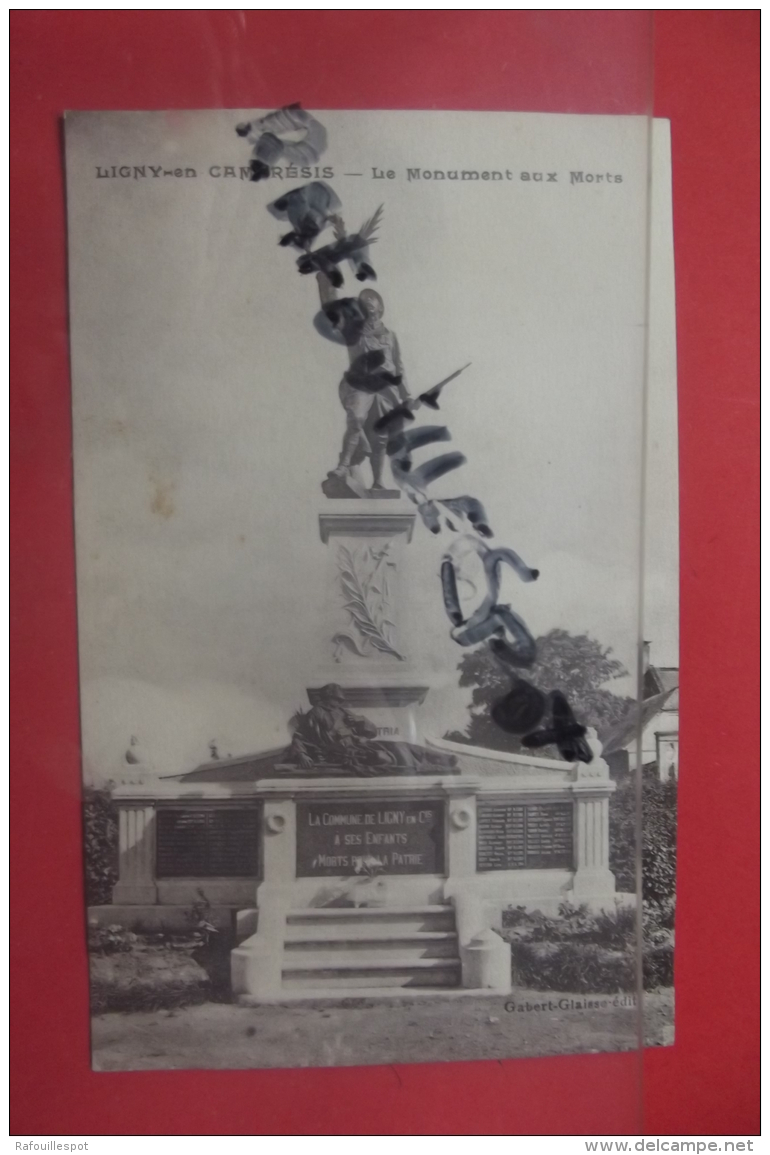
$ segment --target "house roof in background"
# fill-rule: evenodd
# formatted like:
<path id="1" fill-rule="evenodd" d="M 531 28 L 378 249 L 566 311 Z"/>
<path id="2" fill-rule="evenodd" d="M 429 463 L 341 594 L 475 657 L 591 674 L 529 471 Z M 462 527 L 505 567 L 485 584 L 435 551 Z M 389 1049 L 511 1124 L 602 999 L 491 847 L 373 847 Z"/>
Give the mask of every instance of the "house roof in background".
<path id="1" fill-rule="evenodd" d="M 666 711 L 671 712 L 679 711 L 679 667 L 657 667 L 651 664 L 644 673 L 644 681 L 645 701 L 665 692 L 670 692 L 671 696 L 664 707 Z"/>
<path id="2" fill-rule="evenodd" d="M 657 671 L 662 684 L 662 690 L 672 690 L 674 691 L 664 707 L 666 711 L 678 711 L 679 707 L 679 667 L 666 668 L 662 667 L 657 667 Z"/>
<path id="3" fill-rule="evenodd" d="M 641 705 L 635 704 L 621 720 L 599 735 L 603 748 L 603 754 L 608 755 L 625 748 L 636 738 L 641 715 L 641 730 L 645 728 L 653 718 L 665 708 L 670 698 L 676 691 L 676 686 L 645 699 Z"/>

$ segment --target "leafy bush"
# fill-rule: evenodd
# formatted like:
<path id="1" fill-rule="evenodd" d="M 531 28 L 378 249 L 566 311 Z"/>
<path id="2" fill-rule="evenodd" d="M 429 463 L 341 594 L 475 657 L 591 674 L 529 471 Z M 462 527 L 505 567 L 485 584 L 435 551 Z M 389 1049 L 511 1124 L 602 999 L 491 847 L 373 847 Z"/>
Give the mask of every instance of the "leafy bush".
<path id="1" fill-rule="evenodd" d="M 674 930 L 674 925 L 676 904 L 675 898 L 671 897 L 660 902 L 647 901 L 643 902 L 643 934 L 646 942 L 657 943 L 670 938 Z"/>
<path id="2" fill-rule="evenodd" d="M 502 936 L 511 946 L 513 978 L 515 982 L 541 989 L 581 992 L 610 993 L 633 990 L 636 982 L 636 910 L 632 907 L 617 905 L 615 910 L 591 914 L 586 905 L 576 906 L 563 902 L 555 919 L 539 911 L 529 912 L 521 906 L 504 910 Z M 645 903 L 643 910 L 643 976 L 646 989 L 673 984 L 673 900 L 661 904 Z"/>
<path id="3" fill-rule="evenodd" d="M 614 911 L 601 911 L 595 915 L 594 920 L 597 935 L 596 942 L 612 949 L 623 949 L 636 942 L 637 932 L 636 921 L 637 915 L 635 907 L 618 905 Z"/>
<path id="4" fill-rule="evenodd" d="M 128 931 L 118 924 L 113 924 L 106 927 L 89 927 L 88 940 L 88 948 L 90 953 L 104 955 L 131 951 L 138 940 L 138 935 Z"/>
<path id="5" fill-rule="evenodd" d="M 610 950 L 591 943 L 562 942 L 557 944 L 521 942 L 512 945 L 512 973 L 515 982 L 538 989 L 584 993 L 614 993 L 632 991 L 635 984 L 635 962 L 633 952 Z"/>
<path id="6" fill-rule="evenodd" d="M 669 987 L 674 985 L 674 949 L 672 941 L 653 947 L 645 947 L 642 960 L 644 988 L 648 990 L 658 987 Z"/>
<path id="7" fill-rule="evenodd" d="M 83 808 L 84 860 L 86 901 L 87 905 L 104 905 L 112 902 L 112 889 L 118 877 L 118 828 L 117 813 L 108 788 L 86 787 L 84 791 Z"/>
<path id="8" fill-rule="evenodd" d="M 676 882 L 676 850 L 677 784 L 673 779 L 662 783 L 654 773 L 644 773 L 642 785 L 643 834 L 642 839 L 642 896 L 645 901 L 658 904 L 665 903 L 674 897 Z M 610 869 L 614 872 L 618 890 L 632 892 L 636 889 L 635 868 L 636 825 L 636 793 L 633 778 L 619 783 L 617 789 L 610 799 Z"/>
<path id="9" fill-rule="evenodd" d="M 669 898 L 659 903 L 651 902 L 643 902 L 643 972 L 645 990 L 660 986 L 672 986 L 674 982 L 674 933 L 675 899 Z"/>
<path id="10" fill-rule="evenodd" d="M 91 981 L 90 998 L 92 1013 L 168 1010 L 208 1002 L 228 1002 L 232 999 L 230 983 L 230 954 L 233 944 L 232 935 L 222 931 L 214 938 L 198 928 L 184 934 L 133 934 L 116 925 L 100 930 L 91 930 L 89 938 Z"/>
<path id="11" fill-rule="evenodd" d="M 524 937 L 533 942 L 556 942 L 560 941 L 590 943 L 611 949 L 626 949 L 635 936 L 636 916 L 634 908 L 618 904 L 614 911 L 603 911 L 595 915 L 590 913 L 587 905 L 574 906 L 566 901 L 559 905 L 559 915 L 555 918 L 546 916 L 539 911 L 529 912 L 523 907 L 508 908 L 503 914 L 503 928 L 518 928 L 513 937 Z"/>

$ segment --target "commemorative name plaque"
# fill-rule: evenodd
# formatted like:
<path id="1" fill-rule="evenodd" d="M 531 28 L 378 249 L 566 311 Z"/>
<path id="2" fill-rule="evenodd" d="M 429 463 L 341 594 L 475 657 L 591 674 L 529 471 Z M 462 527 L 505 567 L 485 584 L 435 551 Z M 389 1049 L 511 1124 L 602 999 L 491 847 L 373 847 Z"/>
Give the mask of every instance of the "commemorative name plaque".
<path id="1" fill-rule="evenodd" d="M 259 872 L 259 845 L 260 835 L 259 810 L 255 807 L 241 809 L 209 808 L 161 808 L 157 814 L 157 877 L 256 877 Z"/>
<path id="2" fill-rule="evenodd" d="M 551 868 L 571 869 L 573 865 L 573 806 L 567 803 L 517 805 L 500 802 L 480 802 L 478 808 L 477 870 L 482 871 Z"/>
<path id="3" fill-rule="evenodd" d="M 297 805 L 297 875 L 301 877 L 373 874 L 442 874 L 444 867 L 444 805 L 429 801 L 395 802 L 301 803 Z"/>

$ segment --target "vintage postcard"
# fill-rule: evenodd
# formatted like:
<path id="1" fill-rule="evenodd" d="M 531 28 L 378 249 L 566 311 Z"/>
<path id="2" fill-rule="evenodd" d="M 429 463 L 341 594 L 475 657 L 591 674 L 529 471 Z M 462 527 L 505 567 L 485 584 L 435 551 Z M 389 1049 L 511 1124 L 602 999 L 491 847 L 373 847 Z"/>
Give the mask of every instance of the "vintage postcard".
<path id="1" fill-rule="evenodd" d="M 642 118 L 504 113 L 322 111 L 293 105 L 277 110 L 69 113 L 65 119 L 87 920 L 91 981 L 93 1067 L 104 1070 L 378 1064 L 626 1050 L 637 1046 L 641 1016 L 649 1045 L 672 1043 L 678 717 L 677 417 L 669 126 Z M 641 762 L 645 828 L 642 895 L 636 896 L 636 765 Z M 646 993 L 636 997 L 640 955 Z"/>

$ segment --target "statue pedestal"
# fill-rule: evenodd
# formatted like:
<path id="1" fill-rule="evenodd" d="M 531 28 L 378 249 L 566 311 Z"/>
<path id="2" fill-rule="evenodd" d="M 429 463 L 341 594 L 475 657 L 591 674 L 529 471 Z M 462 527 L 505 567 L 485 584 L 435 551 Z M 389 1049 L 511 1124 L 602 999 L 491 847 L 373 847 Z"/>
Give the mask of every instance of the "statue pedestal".
<path id="1" fill-rule="evenodd" d="M 329 475 L 321 484 L 322 491 L 326 497 L 336 500 L 343 499 L 386 500 L 400 499 L 401 495 L 400 489 L 368 489 L 362 481 L 353 472 L 347 479 Z"/>
<path id="2" fill-rule="evenodd" d="M 336 683 L 339 687 L 345 707 L 368 718 L 377 728 L 377 737 L 385 740 L 389 739 L 417 743 L 419 739 L 419 730 L 416 719 L 416 710 L 426 697 L 428 685 L 396 683 L 388 684 L 381 678 L 377 684 L 363 684 L 356 679 L 333 672 L 331 676 L 339 679 Z M 319 678 L 319 685 L 306 688 L 311 705 L 316 705 L 324 684 Z"/>
<path id="3" fill-rule="evenodd" d="M 418 676 L 410 659 L 405 609 L 404 552 L 412 537 L 416 515 L 406 502 L 389 502 L 385 508 L 379 499 L 338 500 L 319 516 L 320 537 L 328 547 L 324 628 L 325 659 L 307 692 L 313 705 L 322 686 L 333 683 L 339 686 L 346 706 L 370 719 L 376 726 L 379 738 L 413 742 L 419 741 L 416 709 L 424 700 L 429 686 Z"/>

